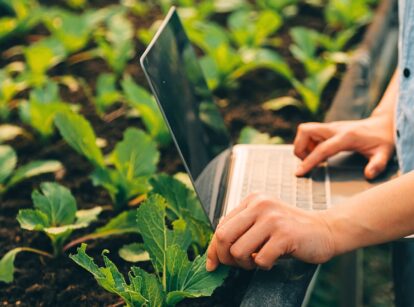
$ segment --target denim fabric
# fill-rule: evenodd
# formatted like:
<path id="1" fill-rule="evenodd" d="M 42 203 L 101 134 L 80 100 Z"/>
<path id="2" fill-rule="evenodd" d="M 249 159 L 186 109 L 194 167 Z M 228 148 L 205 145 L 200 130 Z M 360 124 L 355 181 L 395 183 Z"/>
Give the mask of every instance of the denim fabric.
<path id="1" fill-rule="evenodd" d="M 396 117 L 396 146 L 399 164 L 401 172 L 404 173 L 414 170 L 414 0 L 400 0 L 399 3 L 399 53 L 398 57 L 399 79 L 399 90 Z"/>

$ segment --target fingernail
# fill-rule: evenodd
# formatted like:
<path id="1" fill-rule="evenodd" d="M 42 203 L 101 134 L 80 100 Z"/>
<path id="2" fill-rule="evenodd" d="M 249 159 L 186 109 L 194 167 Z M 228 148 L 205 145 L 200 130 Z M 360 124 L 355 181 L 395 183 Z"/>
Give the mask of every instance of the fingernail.
<path id="1" fill-rule="evenodd" d="M 206 264 L 206 269 L 209 273 L 210 272 L 214 271 L 215 268 L 213 262 L 208 258 L 207 257 Z"/>

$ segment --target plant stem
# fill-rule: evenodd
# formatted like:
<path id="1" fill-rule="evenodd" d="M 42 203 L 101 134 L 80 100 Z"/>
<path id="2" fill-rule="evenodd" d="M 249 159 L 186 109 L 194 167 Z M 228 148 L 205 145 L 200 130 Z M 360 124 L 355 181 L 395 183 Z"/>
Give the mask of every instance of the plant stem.
<path id="1" fill-rule="evenodd" d="M 43 256 L 50 258 L 54 258 L 53 255 L 47 252 L 33 248 L 27 247 L 21 247 L 20 250 L 23 251 L 35 253 L 40 255 Z"/>

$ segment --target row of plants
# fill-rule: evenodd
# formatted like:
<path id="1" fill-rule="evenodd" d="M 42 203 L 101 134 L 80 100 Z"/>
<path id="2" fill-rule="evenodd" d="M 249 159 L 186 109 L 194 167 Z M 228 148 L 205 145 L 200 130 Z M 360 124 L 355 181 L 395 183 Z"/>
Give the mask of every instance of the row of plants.
<path id="1" fill-rule="evenodd" d="M 151 24 L 161 18 L 171 5 L 177 5 L 190 38 L 200 53 L 200 62 L 210 87 L 221 100 L 239 90 L 244 79 L 264 69 L 287 81 L 294 90 L 290 96 L 275 97 L 259 105 L 265 110 L 277 111 L 287 106 L 294 106 L 317 119 L 321 114 L 321 97 L 326 86 L 337 73 L 338 65 L 348 62 L 352 42 L 372 15 L 373 0 L 287 1 L 225 1 L 221 0 L 141 1 L 133 0 L 111 1 L 103 6 L 93 0 L 64 0 L 52 6 L 46 1 L 28 0 L 0 0 L 0 40 L 2 47 L 0 65 L 0 183 L 0 197 L 4 203 L 20 196 L 19 189 L 33 190 L 30 203 L 24 202 L 24 207 L 14 207 L 17 225 L 31 236 L 47 238 L 48 243 L 39 245 L 9 244 L 14 247 L 4 251 L 0 263 L 0 282 L 11 283 L 19 270 L 17 254 L 21 253 L 59 261 L 68 257 L 91 274 L 104 290 L 117 295 L 128 306 L 156 306 L 175 305 L 184 299 L 211 295 L 227 276 L 228 268 L 223 267 L 214 273 L 206 273 L 204 253 L 212 233 L 209 223 L 186 176 L 176 172 L 183 169 L 172 152 L 171 138 L 153 97 L 146 88 L 142 73 L 137 71 L 137 59 L 159 23 Z M 60 154 L 69 162 L 73 158 L 82 160 L 82 181 L 92 195 L 103 193 L 106 204 L 83 203 L 82 196 L 72 192 L 69 186 L 78 186 L 72 169 L 77 166 L 57 159 Z M 286 26 L 304 6 L 322 13 L 326 25 L 323 32 L 301 26 Z M 282 143 L 283 139 L 246 127 L 232 136 L 242 143 Z M 86 253 L 86 242 L 107 248 L 102 252 L 103 266 Z M 126 241 L 117 251 L 104 244 L 114 236 Z M 303 67 L 296 71 L 285 56 L 287 51 Z M 116 264 L 107 256 L 108 250 L 126 262 Z M 23 149 L 18 160 L 14 147 Z M 289 45 L 280 37 L 286 32 Z M 33 155 L 25 149 L 35 147 Z M 63 147 L 64 153 L 55 154 Z"/>

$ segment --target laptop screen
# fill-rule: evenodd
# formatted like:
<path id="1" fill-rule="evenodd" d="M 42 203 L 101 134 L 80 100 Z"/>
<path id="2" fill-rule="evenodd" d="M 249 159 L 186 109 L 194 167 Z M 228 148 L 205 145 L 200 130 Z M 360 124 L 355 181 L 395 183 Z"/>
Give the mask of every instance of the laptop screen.
<path id="1" fill-rule="evenodd" d="M 230 139 L 222 117 L 214 102 L 197 59 L 195 51 L 186 35 L 175 9 L 171 9 L 163 24 L 140 60 L 156 98 L 163 112 L 185 164 L 194 182 L 208 165 L 220 154 L 231 146 Z"/>

